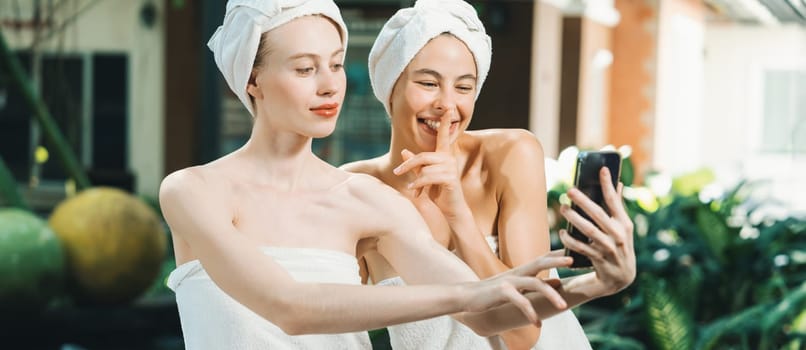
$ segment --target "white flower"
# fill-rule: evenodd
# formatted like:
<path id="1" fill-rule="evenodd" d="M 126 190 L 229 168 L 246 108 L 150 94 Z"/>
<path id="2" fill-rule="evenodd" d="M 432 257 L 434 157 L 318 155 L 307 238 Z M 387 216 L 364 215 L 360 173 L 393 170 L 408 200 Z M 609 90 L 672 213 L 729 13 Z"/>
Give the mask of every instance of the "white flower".
<path id="1" fill-rule="evenodd" d="M 744 225 L 740 231 L 739 234 L 740 238 L 747 240 L 750 239 L 756 239 L 760 236 L 760 231 L 756 228 L 748 225 Z"/>
<path id="2" fill-rule="evenodd" d="M 547 191 L 550 190 L 561 183 L 562 177 L 560 173 L 559 165 L 557 161 L 551 158 L 547 157 L 544 160 L 544 167 L 545 173 L 546 187 Z"/>
<path id="3" fill-rule="evenodd" d="M 784 254 L 780 254 L 774 257 L 774 265 L 777 267 L 782 267 L 788 265 L 790 260 L 788 256 Z"/>
<path id="4" fill-rule="evenodd" d="M 633 220 L 636 234 L 640 237 L 645 237 L 648 232 L 648 219 L 645 215 L 641 214 L 636 214 Z"/>
<path id="5" fill-rule="evenodd" d="M 673 245 L 678 243 L 678 237 L 676 232 L 672 230 L 662 230 L 658 232 L 657 236 L 660 241 L 668 245 Z"/>
<path id="6" fill-rule="evenodd" d="M 668 249 L 663 248 L 654 252 L 653 257 L 655 261 L 661 262 L 666 260 L 670 257 L 670 253 Z"/>
<path id="7" fill-rule="evenodd" d="M 646 183 L 648 188 L 658 197 L 665 197 L 670 193 L 672 186 L 673 181 L 671 176 L 667 174 L 663 173 L 658 173 L 646 177 Z"/>
<path id="8" fill-rule="evenodd" d="M 623 158 L 628 158 L 631 156 L 632 150 L 631 146 L 627 145 L 622 145 L 622 146 L 618 148 L 618 152 L 621 156 Z"/>
<path id="9" fill-rule="evenodd" d="M 572 185 L 576 164 L 576 160 L 579 153 L 578 148 L 574 146 L 570 146 L 563 150 L 560 154 L 557 161 L 558 165 L 558 172 L 559 180 L 567 184 Z"/>
<path id="10" fill-rule="evenodd" d="M 719 184 L 715 183 L 710 184 L 706 185 L 700 190 L 699 194 L 699 198 L 700 202 L 705 203 L 709 203 L 714 200 L 720 199 L 724 195 L 725 191 L 723 187 Z"/>

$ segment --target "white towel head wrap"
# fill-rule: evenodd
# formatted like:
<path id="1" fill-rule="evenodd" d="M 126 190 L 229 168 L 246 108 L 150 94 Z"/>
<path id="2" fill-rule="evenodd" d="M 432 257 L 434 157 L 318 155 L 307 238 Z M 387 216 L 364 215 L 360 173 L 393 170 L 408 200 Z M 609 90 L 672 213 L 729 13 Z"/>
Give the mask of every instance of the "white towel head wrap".
<path id="1" fill-rule="evenodd" d="M 253 67 L 262 34 L 270 30 L 280 26 L 296 18 L 308 15 L 322 15 L 334 21 L 340 28 L 343 45 L 346 50 L 347 38 L 347 29 L 336 4 L 331 0 L 230 0 L 227 4 L 224 22 L 216 31 L 208 42 L 208 46 L 213 53 L 216 64 L 222 73 L 229 86 L 254 117 L 255 115 L 251 101 L 246 89 Z"/>
<path id="2" fill-rule="evenodd" d="M 370 81 L 375 95 L 382 103 L 391 117 L 390 101 L 393 88 L 399 77 L 409 63 L 422 48 L 432 39 L 447 32 L 464 42 L 474 56 L 477 70 L 476 99 L 487 76 L 490 66 L 492 52 L 491 41 L 474 8 L 463 0 L 418 0 L 413 7 L 400 10 L 387 21 L 381 30 L 369 54 L 369 69 Z"/>

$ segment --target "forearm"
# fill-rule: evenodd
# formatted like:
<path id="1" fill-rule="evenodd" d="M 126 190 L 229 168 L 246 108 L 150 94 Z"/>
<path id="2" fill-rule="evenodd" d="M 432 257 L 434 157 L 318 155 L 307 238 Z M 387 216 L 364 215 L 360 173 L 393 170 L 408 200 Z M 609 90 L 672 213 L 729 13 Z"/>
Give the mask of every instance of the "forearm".
<path id="1" fill-rule="evenodd" d="M 457 244 L 457 249 L 462 260 L 469 265 L 479 277 L 483 279 L 509 270 L 511 268 L 505 264 L 491 251 L 486 242 L 480 234 L 478 236 L 481 240 L 483 245 L 474 251 L 467 252 L 474 247 L 470 244 L 465 244 L 467 250 L 462 250 L 462 244 Z M 503 339 L 506 344 L 508 349 L 529 349 L 536 343 L 540 335 L 540 327 L 528 323 L 527 325 L 522 327 L 505 331 L 499 334 Z"/>
<path id="2" fill-rule="evenodd" d="M 475 272 L 478 277 L 482 279 L 490 277 L 506 271 L 512 268 L 502 262 L 490 248 L 484 236 L 476 224 L 472 214 L 469 208 L 463 208 L 463 210 L 458 210 L 459 214 L 447 219 L 453 232 L 453 240 L 459 257 Z"/>
<path id="3" fill-rule="evenodd" d="M 457 316 L 462 322 L 466 324 L 479 334 L 487 336 L 495 334 L 505 330 L 530 324 L 527 318 L 513 304 L 506 304 L 484 312 L 470 313 L 464 313 Z M 614 293 L 614 291 L 608 290 L 597 278 L 594 272 L 563 279 L 562 286 L 558 288 L 558 292 L 566 302 L 569 308 L 576 306 L 599 297 Z M 557 308 L 541 293 L 532 293 L 525 294 L 538 314 L 539 319 L 544 320 L 566 310 Z"/>
<path id="4" fill-rule="evenodd" d="M 276 325 L 289 334 L 336 333 L 361 331 L 463 311 L 462 306 L 466 304 L 467 294 L 461 284 L 445 285 L 427 285 L 404 287 L 390 287 L 319 283 L 302 283 L 296 281 L 272 259 L 252 246 L 243 236 L 231 235 L 225 240 L 211 244 L 200 240 L 194 247 L 205 269 L 213 280 L 223 291 L 248 308 Z"/>
<path id="5" fill-rule="evenodd" d="M 487 278 L 509 270 L 512 268 L 503 263 L 490 247 L 472 216 L 468 210 L 462 219 L 454 218 L 451 226 L 454 232 L 454 239 L 458 255 L 481 279 Z M 499 333 L 509 349 L 529 349 L 536 343 L 540 335 L 540 328 L 532 324 Z"/>
<path id="6" fill-rule="evenodd" d="M 375 329 L 397 324 L 415 321 L 461 311 L 459 297 L 460 286 L 429 285 L 409 286 L 403 287 L 357 286 L 330 284 L 301 284 L 293 291 L 295 300 L 289 302 L 281 328 L 288 334 L 342 333 Z M 266 317 L 276 314 L 279 310 L 266 310 L 260 315 Z"/>

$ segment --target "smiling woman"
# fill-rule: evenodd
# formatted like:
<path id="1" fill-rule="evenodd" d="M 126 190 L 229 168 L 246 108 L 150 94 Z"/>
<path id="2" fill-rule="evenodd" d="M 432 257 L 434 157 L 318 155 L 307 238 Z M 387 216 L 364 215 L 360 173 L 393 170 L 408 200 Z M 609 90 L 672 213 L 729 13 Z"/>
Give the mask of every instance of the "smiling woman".
<path id="1" fill-rule="evenodd" d="M 448 314 L 481 335 L 536 322 L 576 304 L 626 286 L 620 275 L 631 270 L 629 255 L 602 266 L 607 273 L 556 289 L 557 282 L 547 282 L 535 277 L 541 270 L 570 264 L 571 260 L 557 254 L 530 259 L 521 266 L 481 281 L 468 266 L 435 242 L 425 222 L 408 200 L 370 176 L 348 173 L 321 160 L 311 150 L 312 139 L 332 134 L 347 87 L 342 63 L 348 33 L 335 4 L 330 0 L 230 0 L 223 23 L 209 42 L 218 66 L 231 89 L 255 119 L 249 140 L 241 148 L 209 163 L 176 171 L 162 180 L 159 203 L 171 231 L 177 266 L 167 281 L 175 292 L 187 349 L 278 348 L 287 349 L 370 349 L 366 330 Z M 356 254 L 369 246 L 413 286 L 361 286 Z M 415 84 L 425 95 L 429 94 L 428 84 Z M 610 186 L 608 193 L 614 201 L 616 191 Z M 560 293 L 566 293 L 571 301 L 567 304 Z M 449 127 L 447 119 L 439 130 Z"/>
<path id="2" fill-rule="evenodd" d="M 414 7 L 401 10 L 388 20 L 374 44 L 369 58 L 370 78 L 375 95 L 386 108 L 392 127 L 389 153 L 375 158 L 343 165 L 345 169 L 374 176 L 397 190 L 414 204 L 425 219 L 435 240 L 455 253 L 481 278 L 493 276 L 548 252 L 550 248 L 547 216 L 544 159 L 541 144 L 529 131 L 501 129 L 466 131 L 474 114 L 475 103 L 488 72 L 491 60 L 491 42 L 473 7 L 461 0 L 418 0 Z M 390 342 L 395 349 L 482 349 L 502 347 L 513 349 L 591 349 L 586 337 L 573 313 L 564 312 L 535 326 L 531 325 L 502 332 L 495 338 L 485 339 L 447 317 L 443 317 L 389 327 Z M 381 285 L 404 285 L 404 281 L 384 257 L 368 248 L 361 257 L 365 279 Z M 608 235 L 625 237 L 631 234 L 632 224 L 625 215 L 609 227 Z M 623 205 L 619 202 L 608 203 L 611 210 L 624 212 Z M 557 278 L 556 270 L 541 273 L 542 278 Z M 628 280 L 632 273 L 625 270 Z"/>

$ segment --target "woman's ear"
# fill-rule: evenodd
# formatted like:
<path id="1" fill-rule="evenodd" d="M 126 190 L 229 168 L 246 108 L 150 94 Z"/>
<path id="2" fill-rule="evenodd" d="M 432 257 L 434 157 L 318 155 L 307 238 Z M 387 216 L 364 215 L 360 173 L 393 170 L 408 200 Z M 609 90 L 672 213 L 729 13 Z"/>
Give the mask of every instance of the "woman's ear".
<path id="1" fill-rule="evenodd" d="M 262 92 L 257 85 L 256 81 L 257 73 L 254 69 L 250 75 L 250 76 L 249 80 L 247 84 L 247 93 L 254 99 L 262 99 Z"/>

